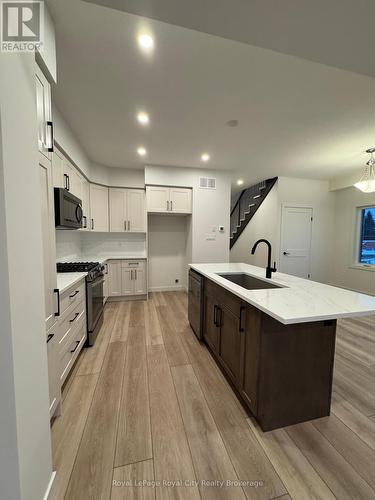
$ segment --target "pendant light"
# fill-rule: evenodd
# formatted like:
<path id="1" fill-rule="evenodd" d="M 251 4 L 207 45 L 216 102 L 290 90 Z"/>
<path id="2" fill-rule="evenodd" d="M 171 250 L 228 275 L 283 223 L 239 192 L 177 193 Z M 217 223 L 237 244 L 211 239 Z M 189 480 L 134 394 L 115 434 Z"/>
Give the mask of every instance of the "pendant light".
<path id="1" fill-rule="evenodd" d="M 354 184 L 355 187 L 363 192 L 368 193 L 375 192 L 375 157 L 374 159 L 375 148 L 371 148 L 366 150 L 371 156 L 366 165 L 363 174 L 361 178 L 358 182 Z"/>

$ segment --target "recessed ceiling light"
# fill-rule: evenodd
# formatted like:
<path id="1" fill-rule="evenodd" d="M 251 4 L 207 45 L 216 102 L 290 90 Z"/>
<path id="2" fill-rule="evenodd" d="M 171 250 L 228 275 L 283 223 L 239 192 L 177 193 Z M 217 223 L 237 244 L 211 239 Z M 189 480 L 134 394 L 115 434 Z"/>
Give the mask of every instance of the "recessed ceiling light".
<path id="1" fill-rule="evenodd" d="M 146 51 L 148 52 L 153 50 L 154 46 L 154 41 L 153 37 L 150 34 L 144 33 L 138 36 L 138 43 L 142 50 Z"/>
<path id="2" fill-rule="evenodd" d="M 205 162 L 209 161 L 210 159 L 210 155 L 207 153 L 205 153 L 201 155 L 201 160 Z"/>
<path id="3" fill-rule="evenodd" d="M 237 181 L 237 185 L 243 185 L 244 181 L 242 179 L 238 179 Z"/>
<path id="4" fill-rule="evenodd" d="M 150 120 L 149 119 L 149 115 L 147 113 L 143 112 L 139 112 L 137 115 L 137 119 L 140 124 L 144 125 L 148 125 Z"/>
<path id="5" fill-rule="evenodd" d="M 137 150 L 138 155 L 143 156 L 145 156 L 147 153 L 146 149 L 143 147 L 139 147 Z"/>

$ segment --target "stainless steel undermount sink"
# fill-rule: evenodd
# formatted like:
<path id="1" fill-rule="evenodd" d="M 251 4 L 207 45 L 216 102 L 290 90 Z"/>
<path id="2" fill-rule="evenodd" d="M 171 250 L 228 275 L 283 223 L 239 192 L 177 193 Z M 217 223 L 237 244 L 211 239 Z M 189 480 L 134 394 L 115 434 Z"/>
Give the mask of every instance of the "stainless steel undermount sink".
<path id="1" fill-rule="evenodd" d="M 244 288 L 249 290 L 264 289 L 283 288 L 282 286 L 266 281 L 259 279 L 244 273 L 216 273 L 220 276 Z"/>

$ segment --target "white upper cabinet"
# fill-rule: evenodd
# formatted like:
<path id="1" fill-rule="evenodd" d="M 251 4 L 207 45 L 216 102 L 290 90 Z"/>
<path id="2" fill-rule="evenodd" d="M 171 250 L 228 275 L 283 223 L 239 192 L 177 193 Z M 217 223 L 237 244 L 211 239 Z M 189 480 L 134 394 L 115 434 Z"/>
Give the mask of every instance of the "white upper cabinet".
<path id="1" fill-rule="evenodd" d="M 192 213 L 192 190 L 184 188 L 170 188 L 170 211 L 176 213 Z"/>
<path id="2" fill-rule="evenodd" d="M 126 204 L 127 198 L 125 189 L 121 189 L 109 188 L 109 200 L 110 222 L 110 232 L 123 232 L 127 230 L 126 209 Z"/>
<path id="3" fill-rule="evenodd" d="M 94 184 L 90 184 L 90 214 L 91 230 L 98 232 L 109 232 L 109 211 L 108 192 L 108 188 L 103 186 Z"/>
<path id="4" fill-rule="evenodd" d="M 145 194 L 143 190 L 137 189 L 126 189 L 110 188 L 109 191 L 110 228 L 110 232 L 146 232 L 146 227 Z"/>
<path id="5" fill-rule="evenodd" d="M 82 200 L 82 175 L 78 171 L 58 148 L 55 148 L 52 159 L 53 173 L 53 181 L 54 187 L 64 188 Z"/>
<path id="6" fill-rule="evenodd" d="M 146 186 L 147 207 L 147 211 L 152 213 L 188 214 L 192 213 L 192 189 L 188 188 L 174 188 L 159 186 Z"/>
<path id="7" fill-rule="evenodd" d="M 51 106 L 51 91 L 49 83 L 38 66 L 36 66 L 36 101 L 37 111 L 38 133 L 38 146 L 39 152 L 43 154 L 47 158 L 51 161 L 51 157 L 53 149 L 53 130 Z"/>
<path id="8" fill-rule="evenodd" d="M 165 187 L 153 186 L 146 186 L 147 210 L 149 212 L 154 212 L 161 213 L 169 211 L 169 188 Z"/>
<path id="9" fill-rule="evenodd" d="M 90 184 L 85 177 L 81 176 L 80 182 L 81 184 L 81 194 L 82 206 L 83 218 L 82 225 L 83 223 L 82 230 L 88 231 L 91 230 L 90 217 Z"/>
<path id="10" fill-rule="evenodd" d="M 137 189 L 127 189 L 127 210 L 128 230 L 134 232 L 146 232 L 146 220 L 145 197 L 145 191 Z"/>

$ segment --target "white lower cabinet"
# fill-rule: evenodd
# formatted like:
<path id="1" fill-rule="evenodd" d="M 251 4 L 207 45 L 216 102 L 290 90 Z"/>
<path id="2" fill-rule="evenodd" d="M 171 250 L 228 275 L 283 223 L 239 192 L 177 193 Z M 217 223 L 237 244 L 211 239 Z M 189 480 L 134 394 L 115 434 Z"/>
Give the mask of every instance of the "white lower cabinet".
<path id="1" fill-rule="evenodd" d="M 58 321 L 57 337 L 59 358 L 58 365 L 58 371 L 60 384 L 62 385 L 74 364 L 87 338 L 86 319 L 86 306 L 85 283 L 84 278 L 82 281 L 74 285 L 62 293 L 60 297 L 60 303 L 61 315 Z"/>
<path id="2" fill-rule="evenodd" d="M 146 260 L 110 260 L 108 263 L 108 293 L 109 297 L 133 296 L 138 295 L 147 295 Z"/>

